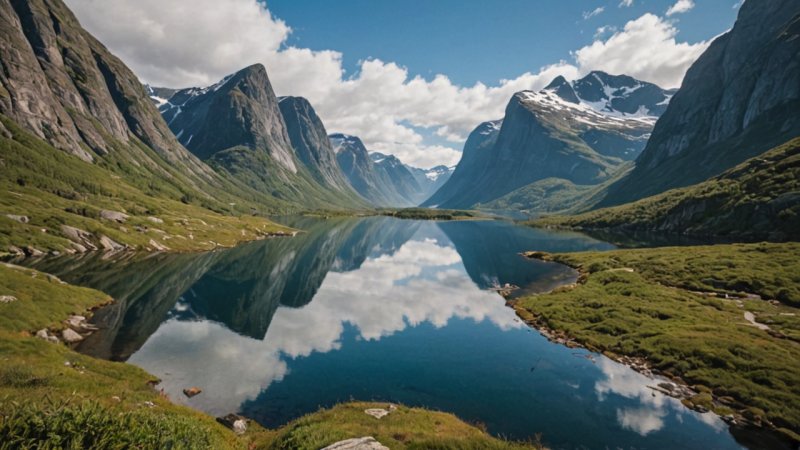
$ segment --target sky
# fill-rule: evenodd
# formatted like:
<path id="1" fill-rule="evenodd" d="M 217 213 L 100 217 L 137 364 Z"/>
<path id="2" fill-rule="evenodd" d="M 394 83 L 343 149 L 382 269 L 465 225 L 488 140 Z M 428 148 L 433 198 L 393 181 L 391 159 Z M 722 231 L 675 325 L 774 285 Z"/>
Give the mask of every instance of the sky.
<path id="1" fill-rule="evenodd" d="M 276 94 L 308 97 L 330 132 L 341 132 L 360 136 L 370 151 L 394 154 L 410 165 L 426 168 L 441 164 L 456 165 L 466 136 L 481 122 L 500 118 L 512 93 L 526 89 L 539 90 L 559 74 L 574 80 L 594 70 L 625 74 L 669 88 L 680 86 L 684 73 L 715 37 L 732 28 L 741 0 L 417 0 L 269 0 L 65 0 L 85 27 L 122 59 L 146 84 L 176 88 L 208 85 L 255 62 L 265 64 Z"/>

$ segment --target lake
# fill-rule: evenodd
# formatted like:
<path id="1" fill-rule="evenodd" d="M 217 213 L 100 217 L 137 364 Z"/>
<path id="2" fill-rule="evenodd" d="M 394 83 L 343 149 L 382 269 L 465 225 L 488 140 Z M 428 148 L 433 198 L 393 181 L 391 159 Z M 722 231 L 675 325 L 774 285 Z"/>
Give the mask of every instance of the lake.
<path id="1" fill-rule="evenodd" d="M 742 449 L 718 416 L 693 412 L 676 400 L 648 388 L 658 382 L 597 354 L 552 343 L 521 322 L 493 287 L 507 283 L 522 287 L 517 293 L 541 292 L 576 279 L 576 272 L 562 265 L 523 258 L 518 253 L 529 249 L 556 252 L 610 249 L 614 246 L 580 234 L 538 230 L 501 221 L 428 222 L 372 217 L 368 218 L 290 219 L 288 224 L 305 231 L 296 237 L 266 240 L 208 253 L 69 257 L 43 260 L 34 265 L 71 283 L 97 288 L 115 297 L 117 303 L 97 311 L 92 321 L 103 329 L 83 342 L 78 350 L 97 357 L 130 362 L 162 379 L 160 386 L 172 400 L 219 416 L 236 411 L 272 428 L 317 409 L 353 399 L 394 402 L 451 412 L 468 422 L 484 424 L 491 434 L 524 441 L 541 432 L 544 443 L 554 448 Z M 201 395 L 188 399 L 180 392 L 191 385 L 203 388 Z"/>

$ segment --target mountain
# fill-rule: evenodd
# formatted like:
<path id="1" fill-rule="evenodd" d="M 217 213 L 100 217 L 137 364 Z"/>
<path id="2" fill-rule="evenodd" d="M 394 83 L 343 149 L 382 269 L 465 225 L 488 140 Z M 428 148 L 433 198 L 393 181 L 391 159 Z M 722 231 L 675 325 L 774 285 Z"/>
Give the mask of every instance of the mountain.
<path id="1" fill-rule="evenodd" d="M 318 182 L 333 189 L 355 194 L 340 169 L 327 132 L 322 122 L 311 105 L 304 97 L 281 97 L 279 101 L 279 108 L 285 122 L 290 141 L 298 158 L 307 167 Z"/>
<path id="2" fill-rule="evenodd" d="M 336 133 L 329 136 L 340 167 L 354 189 L 362 196 L 375 206 L 384 207 L 399 207 L 414 206 L 414 203 L 397 190 L 397 186 L 391 177 L 392 164 L 387 163 L 385 167 L 374 163 L 372 158 L 361 140 L 355 136 Z"/>
<path id="3" fill-rule="evenodd" d="M 631 174 L 610 187 L 606 196 L 599 206 L 616 205 L 705 180 L 800 134 L 800 11 L 800 3 L 795 0 L 777 0 L 766 2 L 745 1 L 731 31 L 717 38 L 689 69 L 680 88 L 659 120 L 645 149 L 637 160 L 636 167 Z"/>
<path id="4" fill-rule="evenodd" d="M 790 141 L 704 182 L 688 187 L 675 189 L 628 204 L 597 210 L 571 217 L 540 219 L 541 225 L 554 225 L 593 230 L 611 230 L 628 234 L 639 231 L 678 234 L 701 237 L 721 237 L 752 240 L 800 240 L 800 137 Z"/>
<path id="5" fill-rule="evenodd" d="M 412 169 L 401 162 L 398 158 L 393 155 L 386 155 L 378 152 L 374 152 L 369 155 L 377 171 L 378 171 L 385 182 L 390 184 L 393 189 L 410 205 L 415 206 L 422 202 L 425 198 L 425 194 L 422 187 L 412 172 Z"/>
<path id="6" fill-rule="evenodd" d="M 581 186 L 597 185 L 611 178 L 630 161 L 636 158 L 644 147 L 663 104 L 669 103 L 671 92 L 626 76 L 613 76 L 600 72 L 593 72 L 582 79 L 570 83 L 560 76 L 540 92 L 524 91 L 516 93 L 508 103 L 503 121 L 483 123 L 470 135 L 461 160 L 451 178 L 424 206 L 461 209 L 483 205 L 538 181 L 552 178 Z"/>
<path id="7" fill-rule="evenodd" d="M 325 133 L 323 124 L 306 100 L 297 98 L 288 98 L 282 111 L 263 65 L 256 64 L 226 77 L 211 87 L 180 89 L 158 108 L 178 139 L 193 153 L 219 172 L 245 182 L 250 188 L 284 201 L 304 207 L 343 207 L 362 206 L 363 202 L 347 187 L 333 158 L 330 143 L 325 143 L 320 134 Z M 289 118 L 288 126 L 284 114 Z"/>
<path id="8" fill-rule="evenodd" d="M 260 207 L 281 208 L 287 204 L 268 198 L 232 177 L 217 173 L 180 145 L 133 72 L 84 29 L 61 0 L 0 1 L 0 137 L 3 168 L 0 172 L 3 203 L 0 239 L 1 251 L 22 249 L 33 255 L 43 250 L 84 251 L 92 247 L 114 249 L 127 245 L 138 248 L 166 247 L 184 249 L 213 248 L 218 243 L 254 237 L 269 221 L 236 217 Z M 162 235 L 151 230 L 149 216 L 161 221 L 158 230 L 179 238 L 165 246 Z M 184 220 L 202 217 L 202 223 L 188 234 Z"/>
<path id="9" fill-rule="evenodd" d="M 456 167 L 449 167 L 441 165 L 428 169 L 423 169 L 406 165 L 406 166 L 414 177 L 421 190 L 417 198 L 416 204 L 420 204 L 429 198 L 443 186 L 449 179 L 452 175 Z"/>

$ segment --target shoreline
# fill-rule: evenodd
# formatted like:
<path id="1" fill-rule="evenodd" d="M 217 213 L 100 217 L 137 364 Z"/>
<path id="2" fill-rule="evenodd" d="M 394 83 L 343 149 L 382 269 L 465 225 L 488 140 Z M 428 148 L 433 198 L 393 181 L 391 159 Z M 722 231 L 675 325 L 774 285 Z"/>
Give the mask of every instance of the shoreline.
<path id="1" fill-rule="evenodd" d="M 525 299 L 573 291 L 585 285 L 592 273 L 581 264 L 559 260 L 549 253 L 537 251 L 519 253 L 522 257 L 560 264 L 578 271 L 578 279 L 573 283 L 567 283 L 546 292 L 506 300 L 507 306 L 511 307 L 522 322 L 534 329 L 551 342 L 571 348 L 581 348 L 604 356 L 658 382 L 660 378 L 668 382 L 647 387 L 681 401 L 685 407 L 699 413 L 713 412 L 731 428 L 730 433 L 734 428 L 764 430 L 790 442 L 794 445 L 800 443 L 800 437 L 792 431 L 776 425 L 767 419 L 758 417 L 749 418 L 744 415 L 747 410 L 755 407 L 732 398 L 718 395 L 705 386 L 699 385 L 702 389 L 697 389 L 698 384 L 693 384 L 685 379 L 685 375 L 666 372 L 654 367 L 652 362 L 645 357 L 622 354 L 591 344 L 587 340 L 563 330 L 554 328 L 545 323 L 541 315 L 521 304 Z M 721 292 L 709 291 L 696 291 L 674 286 L 664 286 L 703 297 L 719 297 Z M 627 267 L 606 270 L 633 273 L 635 269 Z M 754 298 L 753 294 L 741 292 L 742 298 Z"/>

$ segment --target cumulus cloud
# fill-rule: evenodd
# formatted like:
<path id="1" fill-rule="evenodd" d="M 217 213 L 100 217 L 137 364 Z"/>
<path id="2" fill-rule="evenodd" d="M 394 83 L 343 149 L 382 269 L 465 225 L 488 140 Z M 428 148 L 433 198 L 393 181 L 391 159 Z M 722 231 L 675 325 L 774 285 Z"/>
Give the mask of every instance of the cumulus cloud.
<path id="1" fill-rule="evenodd" d="M 705 43 L 691 45 L 675 42 L 676 28 L 651 14 L 631 22 L 606 40 L 599 34 L 594 43 L 573 53 L 576 62 L 562 61 L 489 85 L 479 82 L 471 86 L 458 85 L 442 74 L 427 78 L 412 76 L 402 64 L 374 59 L 362 60 L 355 74 L 345 74 L 341 53 L 333 50 L 312 50 L 288 45 L 287 40 L 292 31 L 289 25 L 272 15 L 262 2 L 254 0 L 174 0 L 167 2 L 160 0 L 66 0 L 84 26 L 126 62 L 144 82 L 169 87 L 206 86 L 252 63 L 264 63 L 278 95 L 300 95 L 312 102 L 330 132 L 342 132 L 360 136 L 370 150 L 394 154 L 407 163 L 421 167 L 457 163 L 463 141 L 471 130 L 482 121 L 501 118 L 509 98 L 516 90 L 539 90 L 559 75 L 574 79 L 594 69 L 627 74 L 670 87 L 678 85 L 687 67 L 705 47 Z M 429 129 L 446 143 L 433 145 L 414 129 Z M 598 15 L 602 8 L 589 13 Z"/>
<path id="2" fill-rule="evenodd" d="M 710 42 L 706 41 L 693 44 L 676 41 L 678 30 L 673 24 L 653 14 L 649 13 L 627 23 L 622 30 L 615 33 L 606 40 L 597 40 L 573 53 L 579 67 L 605 71 L 616 74 L 625 74 L 641 79 L 653 82 L 667 88 L 678 87 L 687 69 L 705 50 Z"/>
<path id="3" fill-rule="evenodd" d="M 679 0 L 667 10 L 666 15 L 671 16 L 675 14 L 679 14 L 687 12 L 692 9 L 693 9 L 695 5 L 693 0 Z"/>

